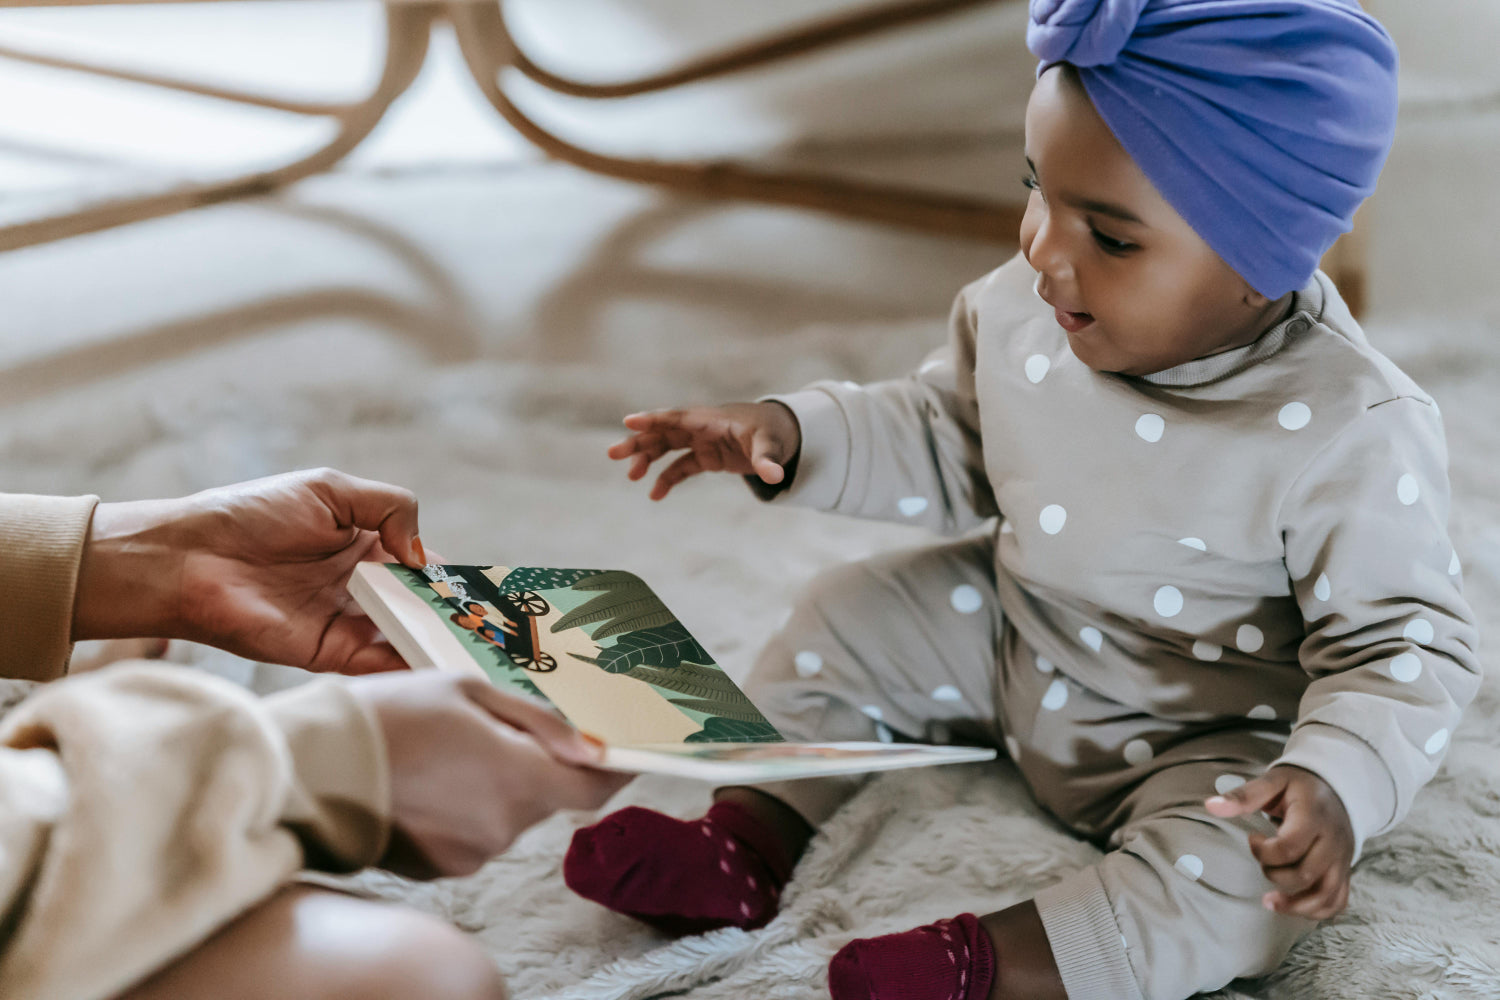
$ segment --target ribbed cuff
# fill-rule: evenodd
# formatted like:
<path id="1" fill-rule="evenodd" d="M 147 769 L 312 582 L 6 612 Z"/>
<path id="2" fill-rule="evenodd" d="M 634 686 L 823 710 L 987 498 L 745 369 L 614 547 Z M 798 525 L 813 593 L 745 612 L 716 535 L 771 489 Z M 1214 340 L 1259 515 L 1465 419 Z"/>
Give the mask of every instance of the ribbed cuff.
<path id="1" fill-rule="evenodd" d="M 764 401 L 778 402 L 791 410 L 799 424 L 801 443 L 795 474 L 790 486 L 777 494 L 776 500 L 824 510 L 834 509 L 843 495 L 848 474 L 851 433 L 845 415 L 832 395 L 819 389 L 809 389 L 790 394 L 765 397 Z"/>
<path id="2" fill-rule="evenodd" d="M 340 678 L 320 678 L 265 698 L 265 707 L 286 738 L 294 769 L 293 786 L 280 819 L 303 843 L 307 867 L 330 871 L 353 871 L 378 861 L 386 851 L 391 807 L 390 775 L 384 738 L 378 724 Z"/>
<path id="3" fill-rule="evenodd" d="M 1109 900 L 1096 870 L 1089 867 L 1036 894 L 1035 901 L 1069 1000 L 1144 1000 L 1131 968 Z"/>
<path id="4" fill-rule="evenodd" d="M 72 625 L 79 568 L 97 496 L 64 498 L 0 493 L 0 605 L 0 675 L 21 679 L 47 681 L 64 674 L 71 650 Z"/>
<path id="5" fill-rule="evenodd" d="M 1382 831 L 1393 822 L 1397 807 L 1397 789 L 1391 773 L 1374 749 L 1361 738 L 1339 727 L 1324 723 L 1308 723 L 1297 726 L 1290 735 L 1282 755 L 1269 766 L 1292 765 L 1316 774 L 1331 786 L 1339 797 L 1349 817 L 1355 840 L 1355 859 L 1360 858 L 1365 839 Z"/>

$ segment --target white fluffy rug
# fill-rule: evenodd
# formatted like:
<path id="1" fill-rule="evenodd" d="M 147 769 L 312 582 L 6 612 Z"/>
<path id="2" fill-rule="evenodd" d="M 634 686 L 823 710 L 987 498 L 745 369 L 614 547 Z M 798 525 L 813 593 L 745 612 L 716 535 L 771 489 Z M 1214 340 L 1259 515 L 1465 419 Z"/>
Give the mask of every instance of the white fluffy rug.
<path id="1" fill-rule="evenodd" d="M 284 468 L 327 463 L 408 483 L 423 496 L 425 540 L 454 559 L 628 567 L 646 576 L 732 672 L 743 674 L 762 639 L 782 621 L 798 588 L 819 568 L 922 538 L 906 529 L 761 508 L 734 481 L 697 481 L 656 507 L 601 456 L 622 412 L 681 399 L 732 399 L 829 375 L 868 380 L 900 371 L 942 336 L 940 309 L 925 320 L 831 321 L 754 339 L 705 328 L 692 340 L 649 333 L 610 348 L 608 363 L 487 353 L 458 365 L 424 362 L 420 378 L 405 370 L 306 375 L 288 368 L 286 385 L 241 391 L 210 380 L 193 389 L 176 382 L 169 406 L 128 382 L 69 397 L 66 407 L 37 404 L 0 431 L 0 450 L 10 489 L 161 494 Z M 484 940 L 522 1000 L 633 1000 L 674 995 L 699 1000 L 823 997 L 826 962 L 850 938 L 893 931 L 965 910 L 990 911 L 1016 901 L 1097 857 L 1094 849 L 1064 834 L 1032 804 L 1009 763 L 893 774 L 874 782 L 826 827 L 797 871 L 780 918 L 756 933 L 726 931 L 674 942 L 569 894 L 558 870 L 571 828 L 590 817 L 556 816 L 472 878 L 418 886 L 373 873 L 357 880 L 368 890 L 442 914 Z M 1306 939 L 1271 980 L 1235 984 L 1225 998 L 1500 998 L 1500 689 L 1492 677 L 1455 738 L 1446 767 L 1400 830 L 1367 845 L 1348 912 Z M 1371 329 L 1372 337 L 1440 399 L 1448 423 L 1457 500 L 1453 524 L 1472 599 L 1490 635 L 1500 626 L 1500 400 L 1500 328 Z M 645 803 L 687 816 L 705 807 L 706 787 L 643 779 L 613 803 Z M 265 687 L 287 679 L 262 673 Z"/>

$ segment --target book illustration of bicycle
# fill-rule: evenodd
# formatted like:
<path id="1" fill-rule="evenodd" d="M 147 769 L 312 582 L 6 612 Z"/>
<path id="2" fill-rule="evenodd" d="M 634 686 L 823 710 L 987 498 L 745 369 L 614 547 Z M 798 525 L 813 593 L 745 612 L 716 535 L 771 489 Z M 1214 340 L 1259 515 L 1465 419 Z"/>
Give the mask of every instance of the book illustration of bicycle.
<path id="1" fill-rule="evenodd" d="M 450 615 L 450 620 L 500 649 L 518 667 L 535 673 L 548 673 L 558 669 L 555 657 L 541 649 L 536 619 L 547 615 L 552 610 L 547 600 L 535 592 L 501 593 L 488 578 L 447 574 L 443 567 L 427 568 L 428 578 L 445 584 L 454 597 L 450 600 L 462 609 Z M 477 591 L 486 599 L 482 602 L 473 599 L 470 591 Z"/>

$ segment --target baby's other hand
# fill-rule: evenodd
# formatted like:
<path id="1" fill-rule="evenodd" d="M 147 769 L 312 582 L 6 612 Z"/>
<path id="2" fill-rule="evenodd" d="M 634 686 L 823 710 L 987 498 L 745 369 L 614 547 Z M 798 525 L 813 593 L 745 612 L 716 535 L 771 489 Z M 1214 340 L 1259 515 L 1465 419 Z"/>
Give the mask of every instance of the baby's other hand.
<path id="1" fill-rule="evenodd" d="M 1277 890 L 1265 894 L 1262 901 L 1268 909 L 1318 920 L 1328 919 L 1340 913 L 1347 905 L 1355 842 L 1349 816 L 1335 790 L 1313 772 L 1289 765 L 1277 765 L 1264 775 L 1225 795 L 1208 798 L 1204 804 L 1211 815 L 1226 818 L 1262 811 L 1281 822 L 1275 836 L 1250 835 L 1250 849 Z"/>
<path id="2" fill-rule="evenodd" d="M 656 460 L 673 451 L 685 451 L 662 471 L 650 492 L 651 500 L 662 500 L 679 482 L 704 471 L 756 475 L 772 486 L 785 479 L 785 466 L 800 450 L 800 429 L 794 413 L 780 402 L 765 402 L 664 410 L 628 415 L 623 421 L 632 434 L 609 449 L 608 454 L 614 460 L 631 459 L 628 476 L 632 480 L 642 479 Z"/>

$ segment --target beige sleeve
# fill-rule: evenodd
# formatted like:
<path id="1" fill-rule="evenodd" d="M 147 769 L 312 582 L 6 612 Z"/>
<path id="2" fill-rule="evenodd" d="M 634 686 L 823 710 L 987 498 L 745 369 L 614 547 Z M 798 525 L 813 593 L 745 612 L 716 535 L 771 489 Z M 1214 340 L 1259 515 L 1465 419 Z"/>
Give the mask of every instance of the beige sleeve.
<path id="1" fill-rule="evenodd" d="M 947 534 L 962 533 L 998 513 L 984 469 L 975 388 L 975 297 L 988 282 L 988 276 L 964 288 L 951 311 L 949 343 L 934 353 L 909 377 L 860 386 L 853 383 L 823 382 L 792 394 L 768 397 L 791 408 L 801 428 L 802 444 L 790 486 L 775 495 L 789 502 L 857 516 L 916 524 Z M 756 490 L 767 499 L 772 491 Z"/>
<path id="2" fill-rule="evenodd" d="M 185 952 L 272 891 L 308 859 L 341 870 L 374 862 L 384 850 L 389 794 L 384 748 L 377 726 L 343 683 L 326 677 L 261 702 L 228 682 L 172 667 L 131 663 L 47 685 L 15 709 L 0 729 L 0 995 L 42 1000 L 109 998 Z"/>
<path id="3" fill-rule="evenodd" d="M 1317 455 L 1284 498 L 1281 519 L 1287 569 L 1307 626 L 1300 662 L 1312 679 L 1301 701 L 1298 720 L 1279 761 L 1318 773 L 1336 790 L 1349 813 L 1358 844 L 1398 823 L 1442 761 L 1462 712 L 1478 691 L 1481 675 L 1473 613 L 1462 595 L 1460 567 L 1448 531 L 1450 495 L 1444 434 L 1436 406 L 1424 399 L 1403 396 L 1370 408 Z"/>
<path id="4" fill-rule="evenodd" d="M 49 680 L 64 674 L 71 649 L 71 632 L 75 586 L 83 547 L 97 497 L 60 498 L 0 493 L 0 600 L 0 676 L 32 680 Z"/>

